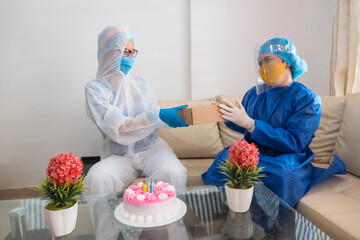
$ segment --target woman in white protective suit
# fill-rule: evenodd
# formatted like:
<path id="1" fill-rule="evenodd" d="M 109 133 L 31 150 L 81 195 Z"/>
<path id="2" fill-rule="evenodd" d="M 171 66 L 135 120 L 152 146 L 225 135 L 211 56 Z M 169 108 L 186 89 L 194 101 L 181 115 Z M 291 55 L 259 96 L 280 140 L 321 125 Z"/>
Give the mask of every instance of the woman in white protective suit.
<path id="1" fill-rule="evenodd" d="M 130 74 L 138 51 L 134 49 L 134 39 L 125 27 L 107 27 L 99 34 L 98 43 L 98 69 L 96 79 L 87 83 L 85 90 L 88 116 L 97 125 L 103 136 L 104 140 L 102 156 L 100 161 L 90 168 L 86 178 L 86 182 L 91 193 L 105 193 L 122 191 L 136 178 L 143 176 L 163 181 L 169 182 L 176 187 L 186 187 L 187 172 L 168 144 L 156 135 L 156 131 L 163 126 L 178 127 L 183 127 L 187 126 L 178 115 L 176 111 L 188 105 L 165 109 L 160 109 L 147 83 L 143 78 Z"/>

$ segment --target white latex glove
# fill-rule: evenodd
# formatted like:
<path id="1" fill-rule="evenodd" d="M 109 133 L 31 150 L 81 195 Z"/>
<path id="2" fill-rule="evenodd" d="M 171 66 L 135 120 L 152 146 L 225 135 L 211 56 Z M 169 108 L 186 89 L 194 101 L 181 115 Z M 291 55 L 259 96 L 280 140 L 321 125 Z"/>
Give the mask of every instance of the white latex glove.
<path id="1" fill-rule="evenodd" d="M 220 109 L 219 111 L 223 114 L 222 118 L 228 121 L 230 121 L 239 126 L 244 128 L 248 130 L 248 132 L 252 133 L 255 127 L 255 121 L 247 115 L 247 114 L 244 108 L 241 103 L 237 100 L 236 101 L 235 105 L 223 98 L 224 104 L 219 104 Z"/>

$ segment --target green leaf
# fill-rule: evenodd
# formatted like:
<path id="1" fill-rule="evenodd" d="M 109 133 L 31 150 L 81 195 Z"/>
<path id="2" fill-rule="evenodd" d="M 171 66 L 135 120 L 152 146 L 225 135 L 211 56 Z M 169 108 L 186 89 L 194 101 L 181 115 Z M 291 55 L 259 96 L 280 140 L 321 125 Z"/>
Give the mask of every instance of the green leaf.
<path id="1" fill-rule="evenodd" d="M 247 188 L 253 185 L 254 184 L 262 184 L 262 181 L 258 178 L 265 177 L 265 174 L 260 174 L 261 171 L 263 171 L 264 167 L 257 168 L 259 167 L 255 166 L 254 168 L 249 168 L 247 165 L 244 170 L 236 163 L 233 166 L 228 159 L 224 162 L 219 164 L 218 168 L 220 169 L 220 173 L 225 174 L 223 175 L 227 178 L 224 178 L 230 181 L 232 186 L 234 186 L 234 188 Z"/>
<path id="2" fill-rule="evenodd" d="M 51 202 L 53 202 L 56 207 L 63 207 L 70 201 L 74 198 L 77 198 L 77 195 L 82 193 L 85 189 L 83 184 L 84 176 L 78 179 L 78 181 L 74 184 L 69 183 L 65 183 L 61 188 L 61 184 L 51 183 L 51 178 L 47 176 L 43 181 L 43 182 L 40 186 L 33 188 L 41 192 L 41 195 L 42 199 L 48 200 Z"/>

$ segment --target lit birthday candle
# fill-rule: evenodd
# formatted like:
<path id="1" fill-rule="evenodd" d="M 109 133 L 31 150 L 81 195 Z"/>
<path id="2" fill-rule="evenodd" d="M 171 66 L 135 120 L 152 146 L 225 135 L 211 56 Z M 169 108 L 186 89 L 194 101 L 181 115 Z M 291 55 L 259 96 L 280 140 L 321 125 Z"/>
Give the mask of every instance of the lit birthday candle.
<path id="1" fill-rule="evenodd" d="M 150 192 L 150 182 L 147 182 L 147 191 Z"/>
<path id="2" fill-rule="evenodd" d="M 154 192 L 153 191 L 153 184 L 151 180 L 150 182 L 150 193 Z"/>
<path id="3" fill-rule="evenodd" d="M 146 186 L 147 185 L 143 184 L 143 192 L 146 192 Z"/>

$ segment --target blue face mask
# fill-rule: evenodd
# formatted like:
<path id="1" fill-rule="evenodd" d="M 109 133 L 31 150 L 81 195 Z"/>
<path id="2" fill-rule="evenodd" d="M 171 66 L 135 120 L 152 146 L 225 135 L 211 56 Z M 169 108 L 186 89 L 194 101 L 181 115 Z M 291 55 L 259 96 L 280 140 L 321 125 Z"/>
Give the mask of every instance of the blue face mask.
<path id="1" fill-rule="evenodd" d="M 120 64 L 120 69 L 123 73 L 127 74 L 134 65 L 135 61 L 135 57 L 122 57 Z"/>

